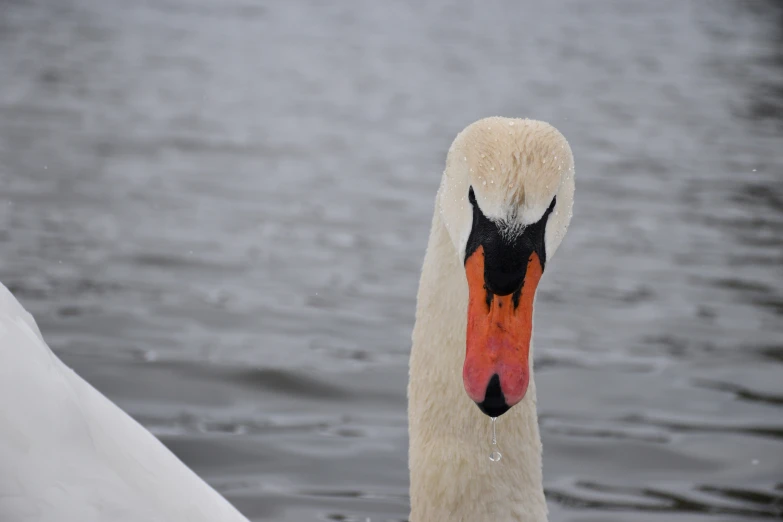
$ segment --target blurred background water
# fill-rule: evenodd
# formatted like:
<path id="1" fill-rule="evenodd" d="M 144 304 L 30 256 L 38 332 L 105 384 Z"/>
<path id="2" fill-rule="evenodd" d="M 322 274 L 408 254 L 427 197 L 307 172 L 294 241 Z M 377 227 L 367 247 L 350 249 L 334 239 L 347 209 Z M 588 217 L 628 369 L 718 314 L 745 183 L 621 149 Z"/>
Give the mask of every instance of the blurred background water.
<path id="1" fill-rule="evenodd" d="M 571 230 L 542 283 L 536 315 L 536 361 L 547 495 L 553 521 L 739 521 L 783 518 L 783 7 L 777 2 L 660 1 L 282 2 L 247 0 L 0 0 L 0 278 L 36 317 L 49 344 L 65 361 L 139 420 L 254 521 L 401 521 L 408 513 L 405 387 L 418 277 L 446 149 L 458 130 L 486 115 L 526 116 L 550 121 L 569 138 L 577 163 L 577 203 Z"/>

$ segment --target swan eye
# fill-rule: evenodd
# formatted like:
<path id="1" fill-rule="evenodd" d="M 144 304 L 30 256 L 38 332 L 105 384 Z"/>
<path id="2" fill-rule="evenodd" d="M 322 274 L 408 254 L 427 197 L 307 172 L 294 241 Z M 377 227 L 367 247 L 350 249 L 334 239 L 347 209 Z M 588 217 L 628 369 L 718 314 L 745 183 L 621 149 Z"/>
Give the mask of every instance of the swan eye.
<path id="1" fill-rule="evenodd" d="M 467 242 L 464 263 L 482 245 L 485 259 L 484 268 L 485 285 L 488 291 L 497 295 L 515 294 L 522 287 L 529 260 L 533 254 L 537 254 L 543 272 L 546 260 L 545 243 L 544 239 L 547 221 L 556 203 L 556 196 L 539 221 L 526 227 L 519 234 L 510 237 L 502 233 L 498 224 L 489 219 L 485 216 L 477 203 L 474 191 L 470 186 L 469 200 L 473 207 L 472 227 Z"/>

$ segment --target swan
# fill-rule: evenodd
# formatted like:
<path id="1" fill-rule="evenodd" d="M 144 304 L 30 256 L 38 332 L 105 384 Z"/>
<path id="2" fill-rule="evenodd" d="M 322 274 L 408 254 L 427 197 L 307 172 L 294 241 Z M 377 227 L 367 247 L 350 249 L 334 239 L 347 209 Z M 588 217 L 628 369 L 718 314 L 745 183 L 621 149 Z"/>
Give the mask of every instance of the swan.
<path id="1" fill-rule="evenodd" d="M 34 320 L 4 285 L 0 282 L 0 520 L 18 522 L 215 522 L 248 522 L 234 507 L 186 466 L 153 435 L 64 364 L 47 346 Z"/>
<path id="2" fill-rule="evenodd" d="M 460 132 L 450 147 L 436 199 L 429 240 L 421 273 L 409 366 L 408 403 L 411 522 L 455 521 L 474 522 L 543 522 L 548 518 L 542 482 L 542 449 L 537 418 L 532 344 L 533 308 L 538 281 L 564 237 L 571 218 L 575 185 L 573 158 L 568 142 L 553 126 L 541 121 L 493 117 L 477 121 Z M 503 458 L 494 462 L 489 459 L 491 427 L 488 417 L 497 417 L 498 443 Z"/>

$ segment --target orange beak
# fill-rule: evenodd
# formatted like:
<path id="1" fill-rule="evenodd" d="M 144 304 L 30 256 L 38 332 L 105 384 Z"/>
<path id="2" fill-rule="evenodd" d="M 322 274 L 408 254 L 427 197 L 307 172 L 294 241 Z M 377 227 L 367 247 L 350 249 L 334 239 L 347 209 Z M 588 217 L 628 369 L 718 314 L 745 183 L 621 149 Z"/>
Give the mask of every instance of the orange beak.
<path id="1" fill-rule="evenodd" d="M 463 379 L 466 392 L 485 414 L 495 417 L 503 414 L 525 396 L 530 378 L 529 357 L 534 299 L 536 290 L 543 271 L 539 256 L 534 252 L 529 256 L 522 287 L 511 294 L 503 296 L 494 294 L 487 289 L 485 283 L 485 255 L 483 246 L 479 246 L 465 262 L 465 266 L 469 289 L 466 355 L 463 370 Z"/>

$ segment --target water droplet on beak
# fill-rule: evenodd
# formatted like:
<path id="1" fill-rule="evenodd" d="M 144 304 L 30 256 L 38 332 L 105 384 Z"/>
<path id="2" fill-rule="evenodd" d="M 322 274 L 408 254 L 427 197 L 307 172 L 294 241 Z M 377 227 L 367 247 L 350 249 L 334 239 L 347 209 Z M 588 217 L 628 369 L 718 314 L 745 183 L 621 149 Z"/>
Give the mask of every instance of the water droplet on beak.
<path id="1" fill-rule="evenodd" d="M 492 432 L 492 437 L 491 441 L 493 450 L 491 452 L 489 456 L 490 461 L 496 462 L 501 461 L 502 455 L 498 449 L 497 445 L 496 428 L 496 424 L 497 418 L 492 416 L 491 420 Z"/>

